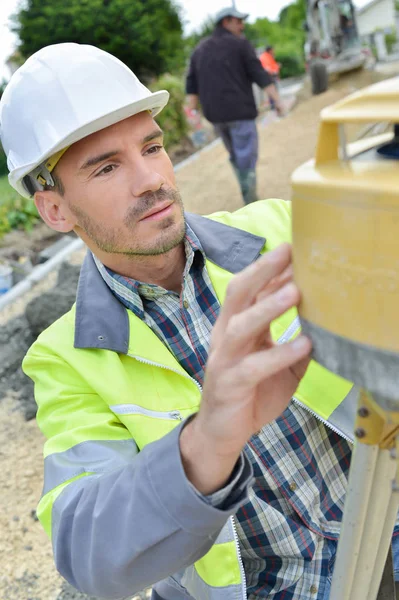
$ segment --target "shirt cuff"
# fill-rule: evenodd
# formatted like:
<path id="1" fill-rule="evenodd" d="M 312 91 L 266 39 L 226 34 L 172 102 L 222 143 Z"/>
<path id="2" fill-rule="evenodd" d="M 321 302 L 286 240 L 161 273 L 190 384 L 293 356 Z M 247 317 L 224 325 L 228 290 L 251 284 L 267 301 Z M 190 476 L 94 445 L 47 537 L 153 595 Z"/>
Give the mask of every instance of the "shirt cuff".
<path id="1" fill-rule="evenodd" d="M 189 483 L 195 494 L 205 502 L 215 508 L 224 509 L 226 505 L 232 504 L 237 496 L 241 496 L 243 491 L 248 485 L 248 470 L 244 468 L 249 466 L 245 464 L 244 455 L 241 455 L 238 460 L 228 481 L 224 487 L 211 494 L 204 496 L 189 481 Z M 246 472 L 244 477 L 244 471 Z M 245 480 L 245 486 L 243 484 Z"/>

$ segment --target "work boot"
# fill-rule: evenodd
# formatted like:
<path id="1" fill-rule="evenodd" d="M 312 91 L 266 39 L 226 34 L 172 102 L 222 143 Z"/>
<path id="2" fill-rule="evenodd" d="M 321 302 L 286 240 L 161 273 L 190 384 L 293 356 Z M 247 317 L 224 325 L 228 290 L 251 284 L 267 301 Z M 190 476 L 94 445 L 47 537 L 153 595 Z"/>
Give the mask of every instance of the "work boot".
<path id="1" fill-rule="evenodd" d="M 239 182 L 244 203 L 248 204 L 258 200 L 256 188 L 257 184 L 256 175 L 255 169 L 239 169 L 234 166 L 234 170 Z"/>

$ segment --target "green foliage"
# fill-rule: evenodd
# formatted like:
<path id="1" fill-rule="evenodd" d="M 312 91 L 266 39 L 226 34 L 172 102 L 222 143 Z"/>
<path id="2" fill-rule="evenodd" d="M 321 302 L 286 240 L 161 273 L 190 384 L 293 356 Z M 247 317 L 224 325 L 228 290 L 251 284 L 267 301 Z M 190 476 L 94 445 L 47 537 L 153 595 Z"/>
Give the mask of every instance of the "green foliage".
<path id="1" fill-rule="evenodd" d="M 8 174 L 8 172 L 6 156 L 0 143 L 0 177 Z"/>
<path id="2" fill-rule="evenodd" d="M 393 47 L 397 42 L 398 41 L 397 36 L 395 32 L 392 32 L 385 35 L 385 42 L 387 50 L 390 55 L 391 51 L 392 53 Z"/>
<path id="3" fill-rule="evenodd" d="M 171 0 L 27 0 L 26 5 L 14 17 L 13 30 L 17 32 L 20 40 L 19 50 L 23 56 L 27 57 L 46 45 L 64 42 L 74 42 L 94 45 L 112 53 L 125 63 L 141 78 L 150 77 L 178 67 L 182 67 L 184 62 L 184 45 L 179 11 Z"/>
<path id="4" fill-rule="evenodd" d="M 306 20 L 306 0 L 296 0 L 295 2 L 282 9 L 279 15 L 279 22 L 282 27 L 287 28 L 293 29 L 299 31 L 299 30 L 303 31 L 303 25 Z"/>
<path id="5" fill-rule="evenodd" d="M 29 232 L 39 219 L 37 210 L 32 200 L 21 197 L 8 185 L 7 179 L 4 177 L 0 179 L 0 238 L 13 229 L 23 229 Z"/>
<path id="6" fill-rule="evenodd" d="M 306 19 L 306 4 L 305 0 L 298 0 L 281 10 L 277 23 L 266 18 L 259 18 L 252 24 L 247 23 L 245 27 L 245 32 L 246 36 L 253 44 L 256 48 L 262 48 L 268 45 L 273 45 L 275 49 L 280 48 L 282 52 L 287 44 L 292 45 L 296 52 L 302 54 L 302 50 L 306 35 L 302 25 Z"/>
<path id="7" fill-rule="evenodd" d="M 293 52 L 291 52 L 288 46 L 286 50 L 277 51 L 275 55 L 277 62 L 281 63 L 281 67 L 280 74 L 281 79 L 298 76 L 305 72 L 305 65 L 304 60 L 302 55 L 298 55 Z"/>
<path id="8" fill-rule="evenodd" d="M 275 45 L 281 37 L 281 28 L 278 22 L 273 22 L 266 18 L 258 18 L 253 24 L 249 23 L 245 23 L 245 35 L 250 42 L 257 48 L 263 48 L 267 45 Z"/>
<path id="9" fill-rule="evenodd" d="M 184 80 L 169 74 L 165 74 L 150 86 L 152 91 L 157 91 L 165 88 L 170 94 L 169 102 L 156 119 L 165 134 L 164 141 L 166 148 L 179 143 L 188 133 L 188 124 L 183 110 L 183 106 L 185 98 Z"/>
<path id="10" fill-rule="evenodd" d="M 37 210 L 32 200 L 23 198 L 9 185 L 6 175 L 0 178 L 0 237 L 13 229 L 22 229 L 30 231 L 39 218 Z"/>

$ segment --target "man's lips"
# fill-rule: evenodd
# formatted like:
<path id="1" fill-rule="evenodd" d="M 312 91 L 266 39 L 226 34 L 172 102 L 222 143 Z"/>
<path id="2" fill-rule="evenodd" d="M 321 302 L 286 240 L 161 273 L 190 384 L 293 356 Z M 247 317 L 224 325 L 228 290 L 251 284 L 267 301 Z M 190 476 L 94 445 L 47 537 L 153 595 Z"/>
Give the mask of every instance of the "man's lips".
<path id="1" fill-rule="evenodd" d="M 141 221 L 148 220 L 153 219 L 151 220 L 163 218 L 165 216 L 170 212 L 173 201 L 169 200 L 158 204 L 143 217 L 139 220 Z"/>

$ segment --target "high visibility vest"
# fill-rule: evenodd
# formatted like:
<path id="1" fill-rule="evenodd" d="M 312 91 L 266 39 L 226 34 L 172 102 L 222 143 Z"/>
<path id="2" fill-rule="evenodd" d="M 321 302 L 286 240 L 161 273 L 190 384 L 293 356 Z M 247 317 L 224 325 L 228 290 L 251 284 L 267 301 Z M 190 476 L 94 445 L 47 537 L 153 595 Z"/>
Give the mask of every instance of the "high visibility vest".
<path id="1" fill-rule="evenodd" d="M 36 382 L 35 393 L 39 407 L 38 424 L 48 439 L 45 446 L 45 458 L 50 461 L 78 444 L 98 440 L 134 439 L 139 449 L 167 434 L 184 418 L 198 410 L 202 393 L 198 385 L 183 369 L 166 347 L 142 320 L 116 302 L 110 308 L 101 305 L 83 318 L 79 292 L 76 304 L 69 313 L 56 322 L 39 337 L 24 360 L 24 371 Z M 219 301 L 223 303 L 229 281 L 242 266 L 241 256 L 247 255 L 247 263 L 282 243 L 291 240 L 290 204 L 282 201 L 270 200 L 251 204 L 234 213 L 217 213 L 208 218 L 194 216 L 188 217 L 191 226 L 199 238 L 207 257 L 206 267 Z M 196 600 L 228 600 L 247 597 L 244 571 L 241 563 L 237 536 L 232 517 L 226 524 L 210 551 L 202 558 L 175 578 Z M 352 384 L 335 375 L 313 362 L 295 393 L 295 400 L 335 430 L 350 435 L 352 424 L 348 405 Z M 62 461 L 58 461 L 58 469 L 50 469 L 52 480 L 45 481 L 44 493 L 38 508 L 38 515 L 48 535 L 52 536 L 52 508 L 55 501 L 71 483 L 83 475 L 66 477 L 62 470 Z M 270 325 L 274 341 L 284 342 L 298 334 L 300 326 L 296 309 L 290 309 Z M 108 405 L 110 419 L 99 426 L 93 418 L 99 398 Z M 84 412 L 75 413 L 74 408 L 76 386 L 86 389 Z M 114 331 L 112 322 L 115 309 L 127 314 L 124 332 Z M 125 347 L 101 334 L 108 325 L 110 329 L 109 337 L 127 337 Z M 83 320 L 86 325 L 80 335 L 75 332 L 76 322 Z M 94 276 L 96 268 L 91 258 L 92 265 L 82 267 Z M 217 244 L 230 249 L 225 253 L 214 250 Z M 57 397 L 62 397 L 62 408 L 56 411 Z M 59 423 L 67 418 L 68 431 Z M 240 232 L 247 232 L 248 236 L 242 241 Z M 125 427 L 115 427 L 115 420 Z"/>
<path id="2" fill-rule="evenodd" d="M 275 59 L 270 53 L 265 51 L 261 54 L 259 58 L 262 64 L 263 68 L 271 74 L 274 75 L 278 75 L 280 71 L 280 67 L 278 63 Z"/>

